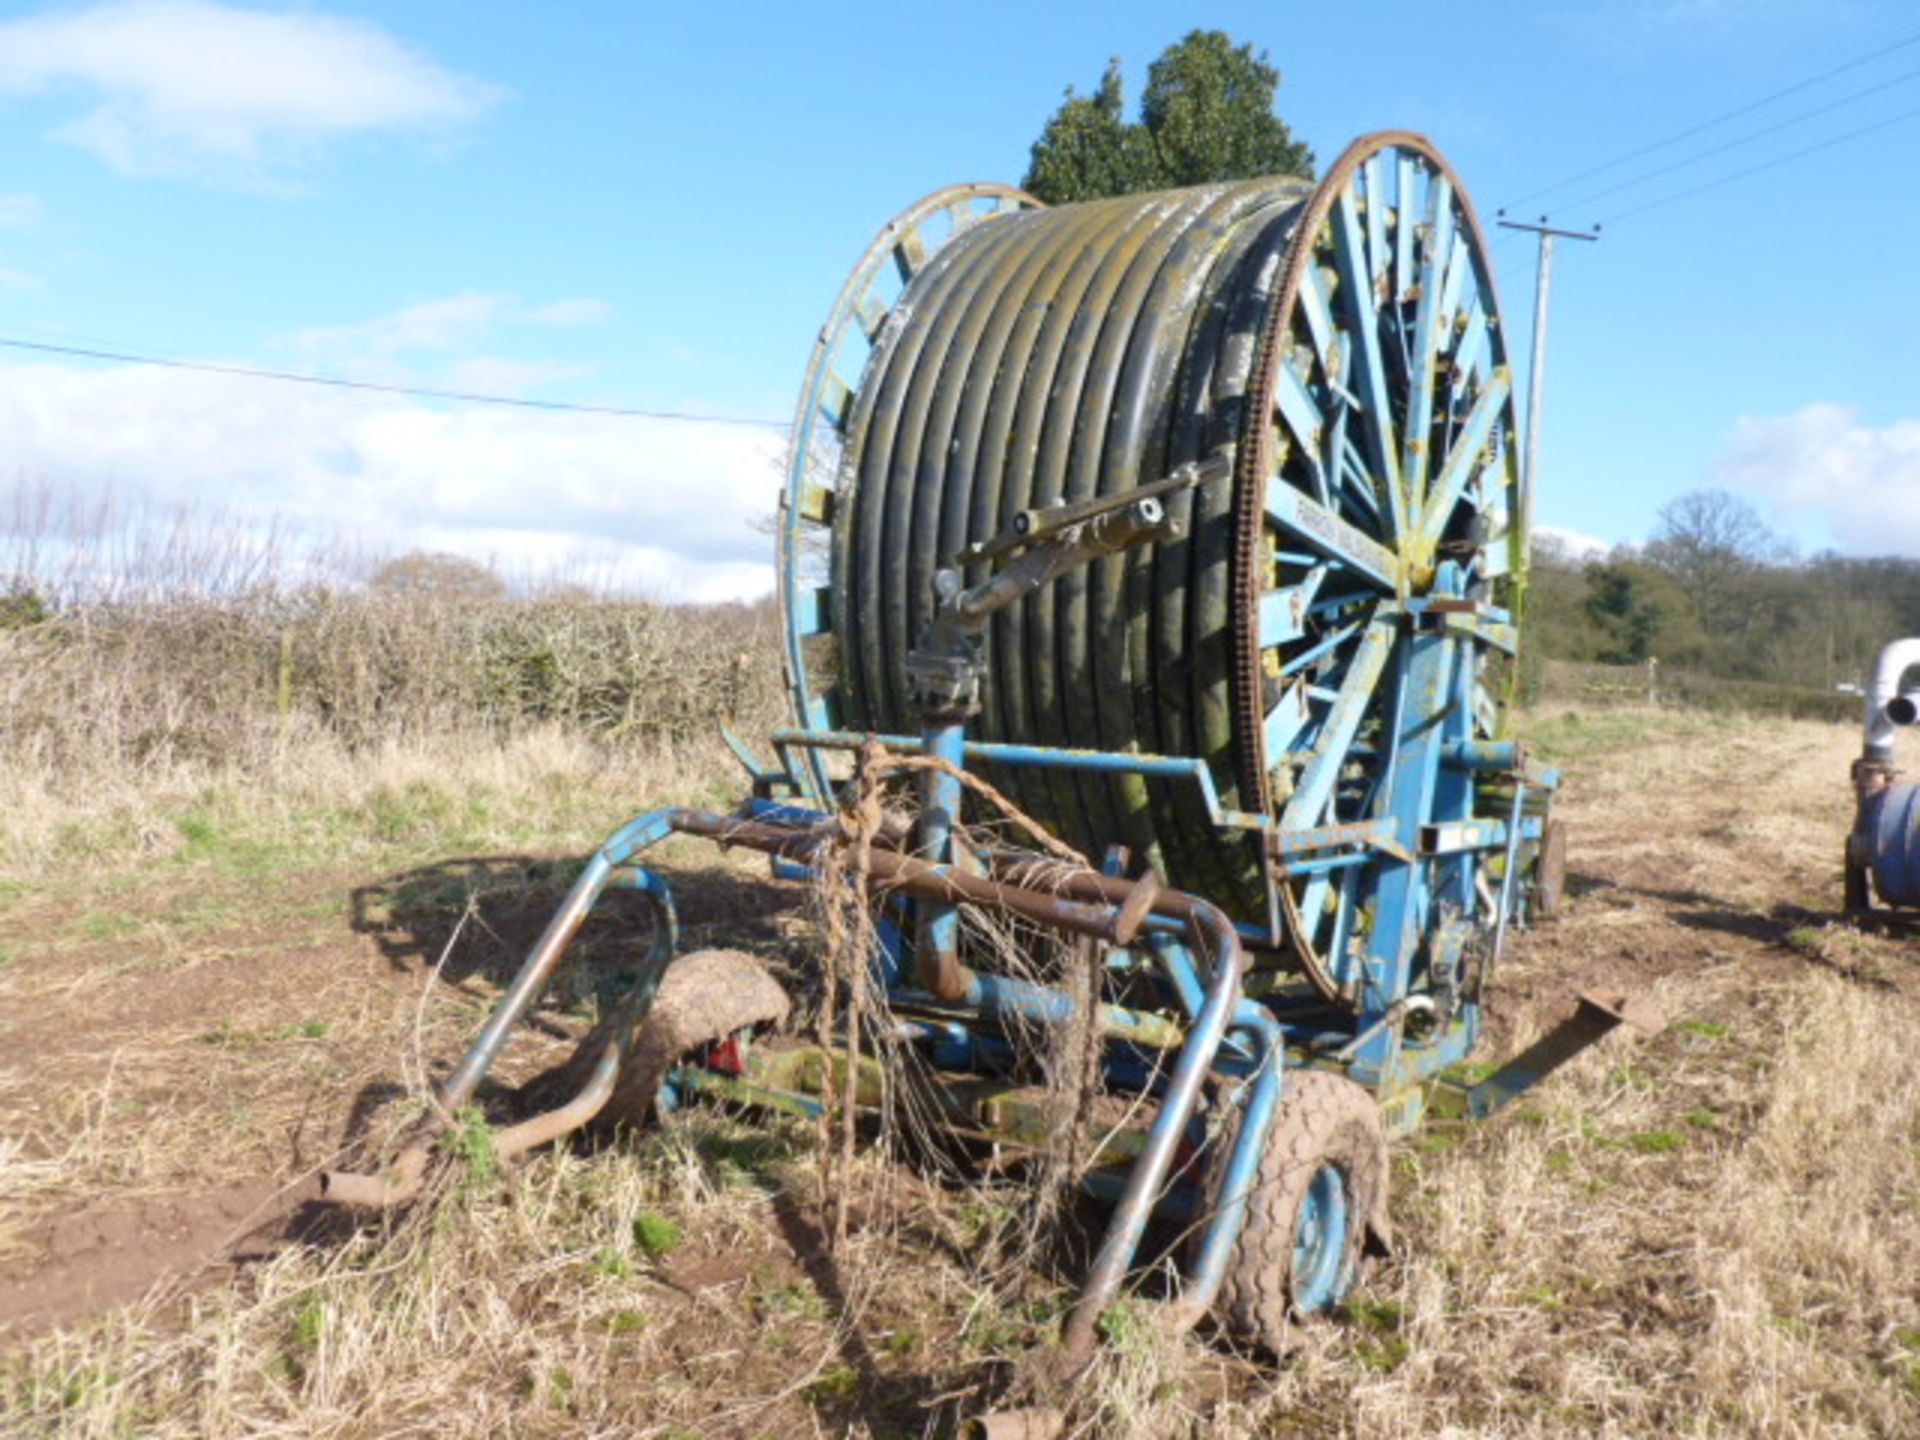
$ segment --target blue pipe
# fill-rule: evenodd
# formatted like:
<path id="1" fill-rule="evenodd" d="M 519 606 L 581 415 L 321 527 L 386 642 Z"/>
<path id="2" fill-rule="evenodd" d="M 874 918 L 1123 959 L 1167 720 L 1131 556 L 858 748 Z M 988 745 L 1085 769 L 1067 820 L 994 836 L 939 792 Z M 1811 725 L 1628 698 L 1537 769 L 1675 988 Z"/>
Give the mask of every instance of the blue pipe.
<path id="1" fill-rule="evenodd" d="M 928 716 L 923 742 L 924 754 L 953 768 L 927 767 L 920 772 L 920 812 L 915 846 L 919 858 L 942 867 L 953 862 L 953 831 L 958 822 L 963 795 L 962 782 L 956 772 L 965 760 L 964 719 L 958 715 Z M 954 903 L 918 895 L 914 898 L 916 966 L 922 984 L 945 1002 L 965 1001 L 972 977 L 959 962 L 959 908 Z"/>
<path id="2" fill-rule="evenodd" d="M 1186 1132 L 1203 1079 L 1209 1071 L 1229 1023 L 1239 1007 L 1246 960 L 1234 928 L 1214 905 L 1195 899 L 1189 913 L 1196 926 L 1217 942 L 1206 998 L 1168 1082 L 1165 1095 L 1065 1327 L 1063 1340 L 1069 1359 L 1080 1362 L 1091 1352 L 1098 1320 L 1114 1296 L 1136 1252 L 1153 1207 L 1169 1173 L 1176 1148 Z"/>
<path id="3" fill-rule="evenodd" d="M 1050 1027 L 1064 1027 L 1080 1019 L 1077 1004 L 1067 994 L 1048 986 L 999 975 L 971 972 L 962 999 L 946 1002 L 929 990 L 908 988 L 894 991 L 890 997 L 896 1006 L 937 1008 L 943 1005 L 975 1011 L 988 1017 L 1018 1019 Z M 1170 1036 L 1178 1030 L 1173 1022 L 1115 1005 L 1101 1005 L 1101 1020 L 1107 1037 L 1159 1050 L 1165 1041 L 1156 1041 L 1155 1035 Z"/>
<path id="4" fill-rule="evenodd" d="M 1236 1009 L 1235 1019 L 1253 1031 L 1261 1052 L 1242 1123 L 1229 1154 L 1223 1182 L 1197 1256 L 1172 1315 L 1178 1328 L 1190 1328 L 1211 1308 L 1245 1224 L 1249 1200 L 1258 1181 L 1259 1166 L 1269 1140 L 1281 1093 L 1284 1038 L 1280 1027 L 1263 1007 L 1245 1000 Z"/>
<path id="5" fill-rule="evenodd" d="M 546 986 L 565 949 L 605 889 L 634 855 L 665 837 L 682 817 L 696 813 L 677 806 L 655 810 L 624 825 L 589 858 L 581 873 L 476 1039 L 443 1086 L 439 1103 L 450 1112 L 467 1103 L 496 1058 L 509 1033 Z M 654 950 L 659 951 L 662 933 L 671 947 L 673 923 L 669 904 L 665 922 L 656 926 Z M 638 887 L 654 901 L 659 915 L 658 891 L 665 889 L 664 882 L 649 876 Z M 657 984 L 658 970 L 670 956 L 670 949 L 648 957 L 648 969 Z M 633 867 L 636 877 L 647 873 Z"/>
<path id="6" fill-rule="evenodd" d="M 998 763 L 1013 766 L 1191 781 L 1198 789 L 1212 822 L 1223 827 L 1258 829 L 1267 826 L 1267 817 L 1223 809 L 1207 762 L 1192 757 L 1056 748 L 997 742 L 966 741 L 957 736 L 959 752 L 946 756 L 956 764 L 978 762 Z M 791 748 L 857 751 L 874 742 L 889 750 L 906 753 L 930 753 L 937 726 L 921 738 L 898 735 L 868 735 L 851 732 L 787 728 L 773 731 L 772 742 L 784 765 L 793 770 L 787 754 Z"/>

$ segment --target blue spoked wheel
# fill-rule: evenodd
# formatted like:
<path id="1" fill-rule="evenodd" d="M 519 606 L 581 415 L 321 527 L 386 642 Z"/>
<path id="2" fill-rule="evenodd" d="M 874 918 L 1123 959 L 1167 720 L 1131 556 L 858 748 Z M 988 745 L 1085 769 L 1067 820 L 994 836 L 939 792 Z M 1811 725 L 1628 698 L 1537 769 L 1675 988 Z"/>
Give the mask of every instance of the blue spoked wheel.
<path id="1" fill-rule="evenodd" d="M 1296 1310 L 1311 1314 L 1326 1310 L 1340 1295 L 1345 1277 L 1350 1222 L 1345 1173 L 1335 1164 L 1323 1164 L 1311 1174 L 1295 1225 L 1293 1267 Z"/>
<path id="2" fill-rule="evenodd" d="M 1347 1297 L 1359 1277 L 1368 1230 L 1386 1234 L 1388 1165 L 1385 1135 L 1377 1104 L 1365 1088 L 1324 1070 L 1289 1070 L 1285 1077 L 1282 1099 L 1259 1164 L 1246 1218 L 1214 1307 L 1217 1320 L 1231 1337 L 1281 1355 L 1288 1349 L 1291 1324 L 1328 1313 Z M 1208 1210 L 1218 1203 L 1229 1149 L 1239 1124 L 1237 1118 L 1215 1145 L 1207 1190 Z"/>
<path id="3" fill-rule="evenodd" d="M 1243 790 L 1257 791 L 1288 833 L 1393 816 L 1412 845 L 1422 826 L 1500 819 L 1499 805 L 1459 773 L 1440 770 L 1437 745 L 1422 745 L 1427 716 L 1445 715 L 1446 741 L 1502 738 L 1525 582 L 1527 507 L 1517 462 L 1512 380 L 1491 268 L 1473 208 L 1440 154 L 1419 135 L 1386 131 L 1357 141 L 1334 163 L 1308 203 L 1271 315 L 1254 392 L 1271 398 L 1268 422 L 1241 454 L 1238 734 Z M 1373 937 L 1376 922 L 1432 936 L 1443 917 L 1424 897 L 1439 894 L 1486 929 L 1497 920 L 1480 856 L 1420 857 L 1410 905 L 1380 891 L 1398 864 L 1359 863 L 1294 877 L 1280 895 L 1294 954 L 1326 998 L 1360 1007 L 1367 956 L 1394 952 L 1401 936 Z M 1452 608 L 1477 638 L 1443 663 L 1419 665 L 1417 612 L 1430 603 Z"/>

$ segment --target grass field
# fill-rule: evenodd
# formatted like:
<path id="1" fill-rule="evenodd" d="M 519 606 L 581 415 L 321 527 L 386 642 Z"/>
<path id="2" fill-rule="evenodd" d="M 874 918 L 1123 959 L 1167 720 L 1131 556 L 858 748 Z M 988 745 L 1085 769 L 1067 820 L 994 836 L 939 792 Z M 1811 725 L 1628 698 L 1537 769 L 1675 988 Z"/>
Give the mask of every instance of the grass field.
<path id="1" fill-rule="evenodd" d="M 691 1111 L 627 1147 L 549 1151 L 504 1174 L 475 1136 L 436 1194 L 404 1219 L 359 1228 L 290 1197 L 351 1138 L 382 1133 L 455 1055 L 570 878 L 569 861 L 643 804 L 726 801 L 737 783 L 709 749 L 636 754 L 537 730 L 506 743 L 399 741 L 368 759 L 294 752 L 266 777 L 134 785 L 93 807 L 0 795 L 0 1235 L 0 1432 L 75 1435 L 937 1435 L 1020 1390 L 1078 1280 L 1072 1261 L 1020 1249 L 1025 1191 L 986 1183 L 958 1189 L 869 1157 L 848 1245 L 824 1247 L 811 1128 Z M 1168 1340 L 1144 1298 L 1115 1311 L 1099 1366 L 1073 1399 L 1076 1433 L 1092 1435 L 1916 1435 L 1920 1422 L 1920 934 L 1859 932 L 1836 922 L 1853 728 L 1623 708 L 1588 715 L 1548 705 L 1528 728 L 1567 767 L 1573 897 L 1562 919 L 1520 939 L 1497 981 L 1492 1055 L 1517 1047 L 1595 984 L 1648 994 L 1674 1022 L 1656 1038 L 1612 1037 L 1502 1119 L 1481 1129 L 1430 1129 L 1395 1152 L 1396 1257 L 1376 1266 L 1351 1306 L 1278 1368 L 1200 1335 Z M 814 941 L 802 897 L 766 882 L 764 867 L 684 843 L 666 852 L 692 947 L 723 942 L 798 961 Z M 588 968 L 624 942 L 617 913 L 583 937 Z M 563 1042 L 536 1034 L 514 1052 L 507 1078 L 531 1072 Z"/>

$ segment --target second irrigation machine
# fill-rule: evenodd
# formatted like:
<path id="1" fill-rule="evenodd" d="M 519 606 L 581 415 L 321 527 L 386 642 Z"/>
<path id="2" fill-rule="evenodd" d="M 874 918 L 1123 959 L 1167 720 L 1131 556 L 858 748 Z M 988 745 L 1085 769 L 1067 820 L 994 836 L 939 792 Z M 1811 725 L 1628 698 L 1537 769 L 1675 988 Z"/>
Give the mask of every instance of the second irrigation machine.
<path id="1" fill-rule="evenodd" d="M 1188 1229 L 1168 1301 L 1175 1324 L 1211 1315 L 1230 1334 L 1279 1351 L 1290 1322 L 1337 1305 L 1369 1249 L 1388 1242 L 1388 1144 L 1435 1111 L 1487 1115 L 1624 1017 L 1618 998 L 1585 997 L 1569 1021 L 1474 1085 L 1448 1078 L 1478 1039 L 1487 984 L 1512 931 L 1554 907 L 1564 867 L 1552 769 L 1536 764 L 1510 729 L 1526 600 L 1529 504 L 1519 473 L 1510 350 L 1480 227 L 1451 169 L 1424 137 L 1386 131 L 1356 141 L 1318 182 L 1273 177 L 1048 208 L 1000 184 L 966 184 L 932 194 L 886 225 L 853 271 L 814 347 L 798 410 L 778 529 L 790 726 L 750 753 L 751 791 L 731 813 L 666 808 L 639 817 L 601 847 L 441 1096 L 446 1114 L 465 1102 L 551 978 L 581 921 L 611 885 L 639 888 L 657 912 L 650 954 L 581 1048 L 577 1096 L 497 1133 L 501 1153 L 702 1094 L 809 1114 L 861 1063 L 848 1036 L 778 1034 L 788 998 L 751 959 L 728 951 L 675 956 L 671 889 L 642 852 L 674 832 L 769 852 L 777 873 L 802 882 L 830 864 L 857 872 L 873 909 L 869 964 L 890 1037 L 957 1132 L 1018 1154 L 1057 1124 L 1026 1080 L 1034 1035 L 1090 1024 L 1098 1089 L 1133 1100 L 1082 1178 L 1113 1209 L 1065 1331 L 1067 1354 L 1085 1354 L 1158 1214 Z M 851 825 L 879 759 L 910 775 L 918 801 L 910 824 Z M 1087 958 L 1093 983 L 977 943 L 984 918 Z M 339 1199 L 390 1203 L 418 1189 L 425 1138 L 377 1176 L 331 1176 Z M 971 824 L 983 810 L 1029 817 L 1032 833 Z M 884 1085 L 845 1092 L 866 1106 Z"/>

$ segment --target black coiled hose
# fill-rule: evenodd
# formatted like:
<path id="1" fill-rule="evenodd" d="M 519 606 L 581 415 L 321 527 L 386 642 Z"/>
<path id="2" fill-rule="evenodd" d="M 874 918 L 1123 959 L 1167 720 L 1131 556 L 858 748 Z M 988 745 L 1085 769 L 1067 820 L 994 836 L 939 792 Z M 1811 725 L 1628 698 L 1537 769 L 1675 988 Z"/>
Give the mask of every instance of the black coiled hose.
<path id="1" fill-rule="evenodd" d="M 847 431 L 832 538 L 832 627 L 840 647 L 844 723 L 857 730 L 915 731 L 903 663 L 931 620 L 933 572 L 966 544 L 1002 532 L 1020 509 L 1125 492 L 1249 437 L 1246 398 L 1260 338 L 1310 186 L 1302 180 L 1272 178 L 1026 212 L 955 237 L 913 279 L 871 354 Z M 996 617 L 989 639 L 989 672 L 974 738 L 1196 756 L 1208 760 L 1226 805 L 1239 803 L 1233 728 L 1235 561 L 1233 480 L 1224 479 L 1171 498 L 1182 538 L 1096 562 Z M 1118 839 L 1180 884 L 1251 900 L 1257 883 L 1253 850 L 1218 834 L 1189 785 L 1015 769 L 1004 777 L 1024 806 L 1090 853 Z"/>

